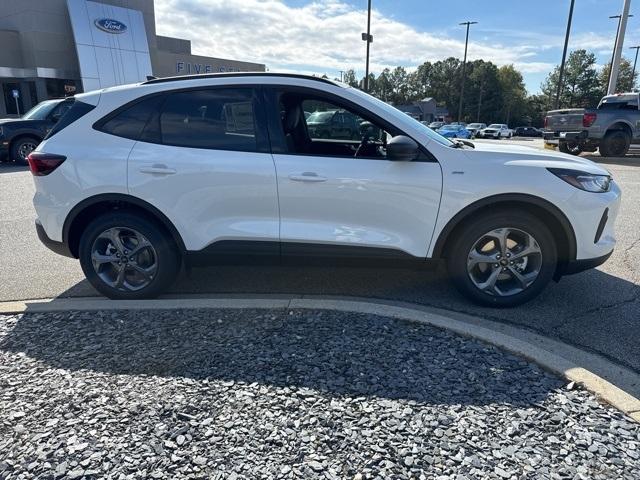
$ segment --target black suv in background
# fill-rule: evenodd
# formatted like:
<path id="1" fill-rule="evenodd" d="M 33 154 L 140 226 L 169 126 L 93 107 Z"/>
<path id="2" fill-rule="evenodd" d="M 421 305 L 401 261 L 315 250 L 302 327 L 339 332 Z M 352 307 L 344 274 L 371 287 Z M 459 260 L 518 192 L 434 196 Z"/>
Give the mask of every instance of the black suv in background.
<path id="1" fill-rule="evenodd" d="M 360 128 L 360 119 L 355 115 L 349 112 L 342 110 L 331 110 L 327 111 L 315 111 L 309 115 L 306 119 L 309 134 L 311 138 L 338 139 L 357 140 L 361 139 Z"/>
<path id="2" fill-rule="evenodd" d="M 37 146 L 71 106 L 73 102 L 63 99 L 56 99 L 42 102 L 35 106 L 20 118 L 0 119 L 0 160 L 5 161 L 13 160 L 21 164 L 27 164 L 27 157 Z"/>

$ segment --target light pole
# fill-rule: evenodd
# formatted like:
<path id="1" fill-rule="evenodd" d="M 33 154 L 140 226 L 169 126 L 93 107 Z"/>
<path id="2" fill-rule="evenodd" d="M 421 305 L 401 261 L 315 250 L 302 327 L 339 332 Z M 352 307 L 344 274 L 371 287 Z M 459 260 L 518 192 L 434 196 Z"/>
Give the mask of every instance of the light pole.
<path id="1" fill-rule="evenodd" d="M 620 24 L 622 19 L 622 15 L 612 15 L 614 16 L 609 16 L 610 19 L 618 19 L 618 23 L 616 32 L 616 36 L 612 53 L 612 56 L 610 64 L 610 68 L 608 77 L 607 81 L 607 85 L 609 84 L 611 77 L 611 73 L 613 65 L 616 50 L 618 42 L 618 36 L 620 28 Z M 629 15 L 629 18 L 634 16 L 633 15 Z"/>
<path id="2" fill-rule="evenodd" d="M 565 65 L 568 46 L 571 29 L 572 20 L 574 9 L 575 4 L 575 0 L 571 0 L 566 32 L 562 60 L 560 67 L 556 96 L 554 105 L 554 109 L 558 109 L 560 104 L 560 98 L 562 87 Z"/>
<path id="3" fill-rule="evenodd" d="M 479 23 L 474 21 L 469 21 L 458 24 L 462 26 L 466 26 L 466 33 L 465 48 L 463 64 L 462 81 L 461 89 L 459 106 L 458 115 L 458 122 L 461 121 L 463 105 L 464 93 L 465 89 L 466 73 L 466 68 L 468 47 L 469 35 L 470 26 Z"/>
<path id="4" fill-rule="evenodd" d="M 638 53 L 640 49 L 640 46 L 636 46 L 634 47 L 630 47 L 631 50 L 635 49 L 636 51 L 635 57 L 632 74 L 632 91 L 635 91 L 635 83 L 636 85 L 635 79 L 635 75 L 638 58 Z"/>
<path id="5" fill-rule="evenodd" d="M 366 49 L 366 64 L 364 84 L 364 88 L 365 92 L 368 92 L 369 86 L 369 67 L 370 45 L 373 41 L 373 37 L 370 33 L 371 13 L 371 0 L 368 0 L 367 28 L 367 32 L 362 34 L 362 40 L 367 42 Z"/>
<path id="6" fill-rule="evenodd" d="M 622 16 L 620 21 L 617 35 L 617 39 L 611 70 L 607 92 L 608 95 L 615 93 L 617 87 L 617 83 L 622 53 L 622 48 L 624 44 L 630 8 L 631 0 L 624 0 Z"/>

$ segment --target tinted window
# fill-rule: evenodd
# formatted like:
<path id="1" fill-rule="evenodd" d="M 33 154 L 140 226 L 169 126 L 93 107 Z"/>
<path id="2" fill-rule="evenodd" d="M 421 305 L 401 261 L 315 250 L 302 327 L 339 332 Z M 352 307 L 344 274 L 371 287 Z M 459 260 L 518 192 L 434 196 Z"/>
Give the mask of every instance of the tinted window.
<path id="1" fill-rule="evenodd" d="M 48 139 L 85 115 L 95 108 L 94 106 L 77 100 L 72 99 L 64 101 L 66 102 L 60 107 L 65 109 L 61 110 L 62 116 L 60 119 L 49 132 L 45 138 Z"/>
<path id="2" fill-rule="evenodd" d="M 255 119 L 252 89 L 214 89 L 173 93 L 168 95 L 160 116 L 160 130 L 161 140 L 164 144 L 197 148 L 246 151 L 256 151 Z"/>
<path id="3" fill-rule="evenodd" d="M 121 111 L 98 127 L 98 129 L 110 134 L 135 140 L 139 140 L 145 126 L 154 113 L 158 112 L 164 97 L 158 95 L 144 99 Z"/>

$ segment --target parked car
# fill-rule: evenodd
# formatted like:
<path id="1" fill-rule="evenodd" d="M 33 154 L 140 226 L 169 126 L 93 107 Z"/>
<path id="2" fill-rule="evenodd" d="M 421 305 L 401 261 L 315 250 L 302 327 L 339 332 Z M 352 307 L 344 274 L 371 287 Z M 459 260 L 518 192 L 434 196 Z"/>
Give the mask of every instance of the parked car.
<path id="1" fill-rule="evenodd" d="M 99 292 L 111 298 L 131 299 L 153 297 L 168 289 L 183 264 L 293 262 L 433 267 L 445 261 L 454 286 L 479 304 L 503 307 L 518 305 L 537 296 L 551 279 L 600 265 L 611 255 L 615 244 L 614 225 L 620 202 L 620 190 L 607 171 L 595 163 L 554 152 L 450 141 L 391 106 L 359 90 L 329 80 L 300 74 L 234 73 L 155 79 L 139 84 L 81 94 L 70 100 L 70 109 L 28 159 L 35 184 L 36 229 L 41 241 L 55 252 L 78 259 L 87 279 Z M 304 117 L 304 107 L 320 100 L 375 126 L 385 134 L 377 139 L 366 136 L 356 142 L 341 137 L 311 138 Z"/>
<path id="2" fill-rule="evenodd" d="M 360 139 L 360 127 L 356 116 L 344 110 L 332 110 L 330 111 L 316 111 L 311 113 L 306 119 L 307 128 L 310 136 L 316 138 Z"/>
<path id="3" fill-rule="evenodd" d="M 470 123 L 466 128 L 471 134 L 472 138 L 473 137 L 477 136 L 478 132 L 483 129 L 487 128 L 487 125 L 483 123 Z"/>
<path id="4" fill-rule="evenodd" d="M 69 107 L 71 103 L 65 103 L 63 99 L 55 99 L 42 102 L 35 106 L 19 118 L 5 119 L 0 119 L 0 160 L 12 160 L 20 164 L 27 164 L 27 157 L 60 119 Z"/>
<path id="5" fill-rule="evenodd" d="M 458 138 L 467 139 L 471 138 L 471 134 L 466 128 L 461 125 L 455 124 L 444 125 L 444 126 L 437 130 L 438 133 L 446 138 Z"/>
<path id="6" fill-rule="evenodd" d="M 542 131 L 534 127 L 517 127 L 514 131 L 514 136 L 521 137 L 542 137 Z"/>
<path id="7" fill-rule="evenodd" d="M 547 144 L 557 146 L 561 152 L 578 155 L 584 151 L 594 152 L 598 149 L 602 157 L 618 157 L 626 155 L 631 144 L 640 144 L 640 126 L 639 93 L 626 93 L 607 96 L 603 97 L 596 109 L 573 108 L 549 111 L 545 119 L 544 132 L 544 139 Z"/>
<path id="8" fill-rule="evenodd" d="M 491 138 L 493 139 L 510 138 L 513 136 L 513 131 L 505 124 L 492 124 L 486 128 L 479 131 L 477 135 L 480 138 Z"/>
<path id="9" fill-rule="evenodd" d="M 445 122 L 437 121 L 427 124 L 429 125 L 427 126 L 433 130 L 437 130 L 442 127 L 446 124 Z"/>

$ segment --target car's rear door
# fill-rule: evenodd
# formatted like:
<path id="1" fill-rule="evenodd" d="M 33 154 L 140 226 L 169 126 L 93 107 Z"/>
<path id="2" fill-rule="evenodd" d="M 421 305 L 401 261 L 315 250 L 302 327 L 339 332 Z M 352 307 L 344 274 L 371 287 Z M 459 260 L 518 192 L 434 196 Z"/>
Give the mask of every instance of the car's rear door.
<path id="1" fill-rule="evenodd" d="M 342 255 L 372 257 L 389 256 L 393 258 L 426 257 L 438 211 L 442 182 L 440 165 L 426 155 L 416 161 L 408 162 L 391 161 L 378 154 L 379 139 L 372 137 L 382 136 L 390 125 L 381 125 L 362 110 L 353 110 L 354 105 L 343 103 L 340 97 L 309 89 L 278 88 L 269 89 L 269 127 L 278 177 L 281 249 L 283 255 L 322 256 Z M 302 111 L 327 111 L 344 109 L 371 125 L 362 133 L 376 143 L 361 156 L 356 156 L 362 140 L 338 138 L 303 137 L 307 131 Z M 297 110 L 299 119 L 290 118 Z"/>
<path id="2" fill-rule="evenodd" d="M 279 254 L 279 220 L 275 166 L 269 150 L 263 110 L 257 89 L 247 86 L 204 88 L 167 92 L 155 106 L 157 111 L 147 124 L 141 138 L 132 149 L 128 163 L 128 186 L 130 194 L 142 199 L 156 207 L 170 219 L 182 235 L 187 249 L 198 251 L 208 247 L 212 253 L 250 249 L 253 245 L 259 252 Z"/>

